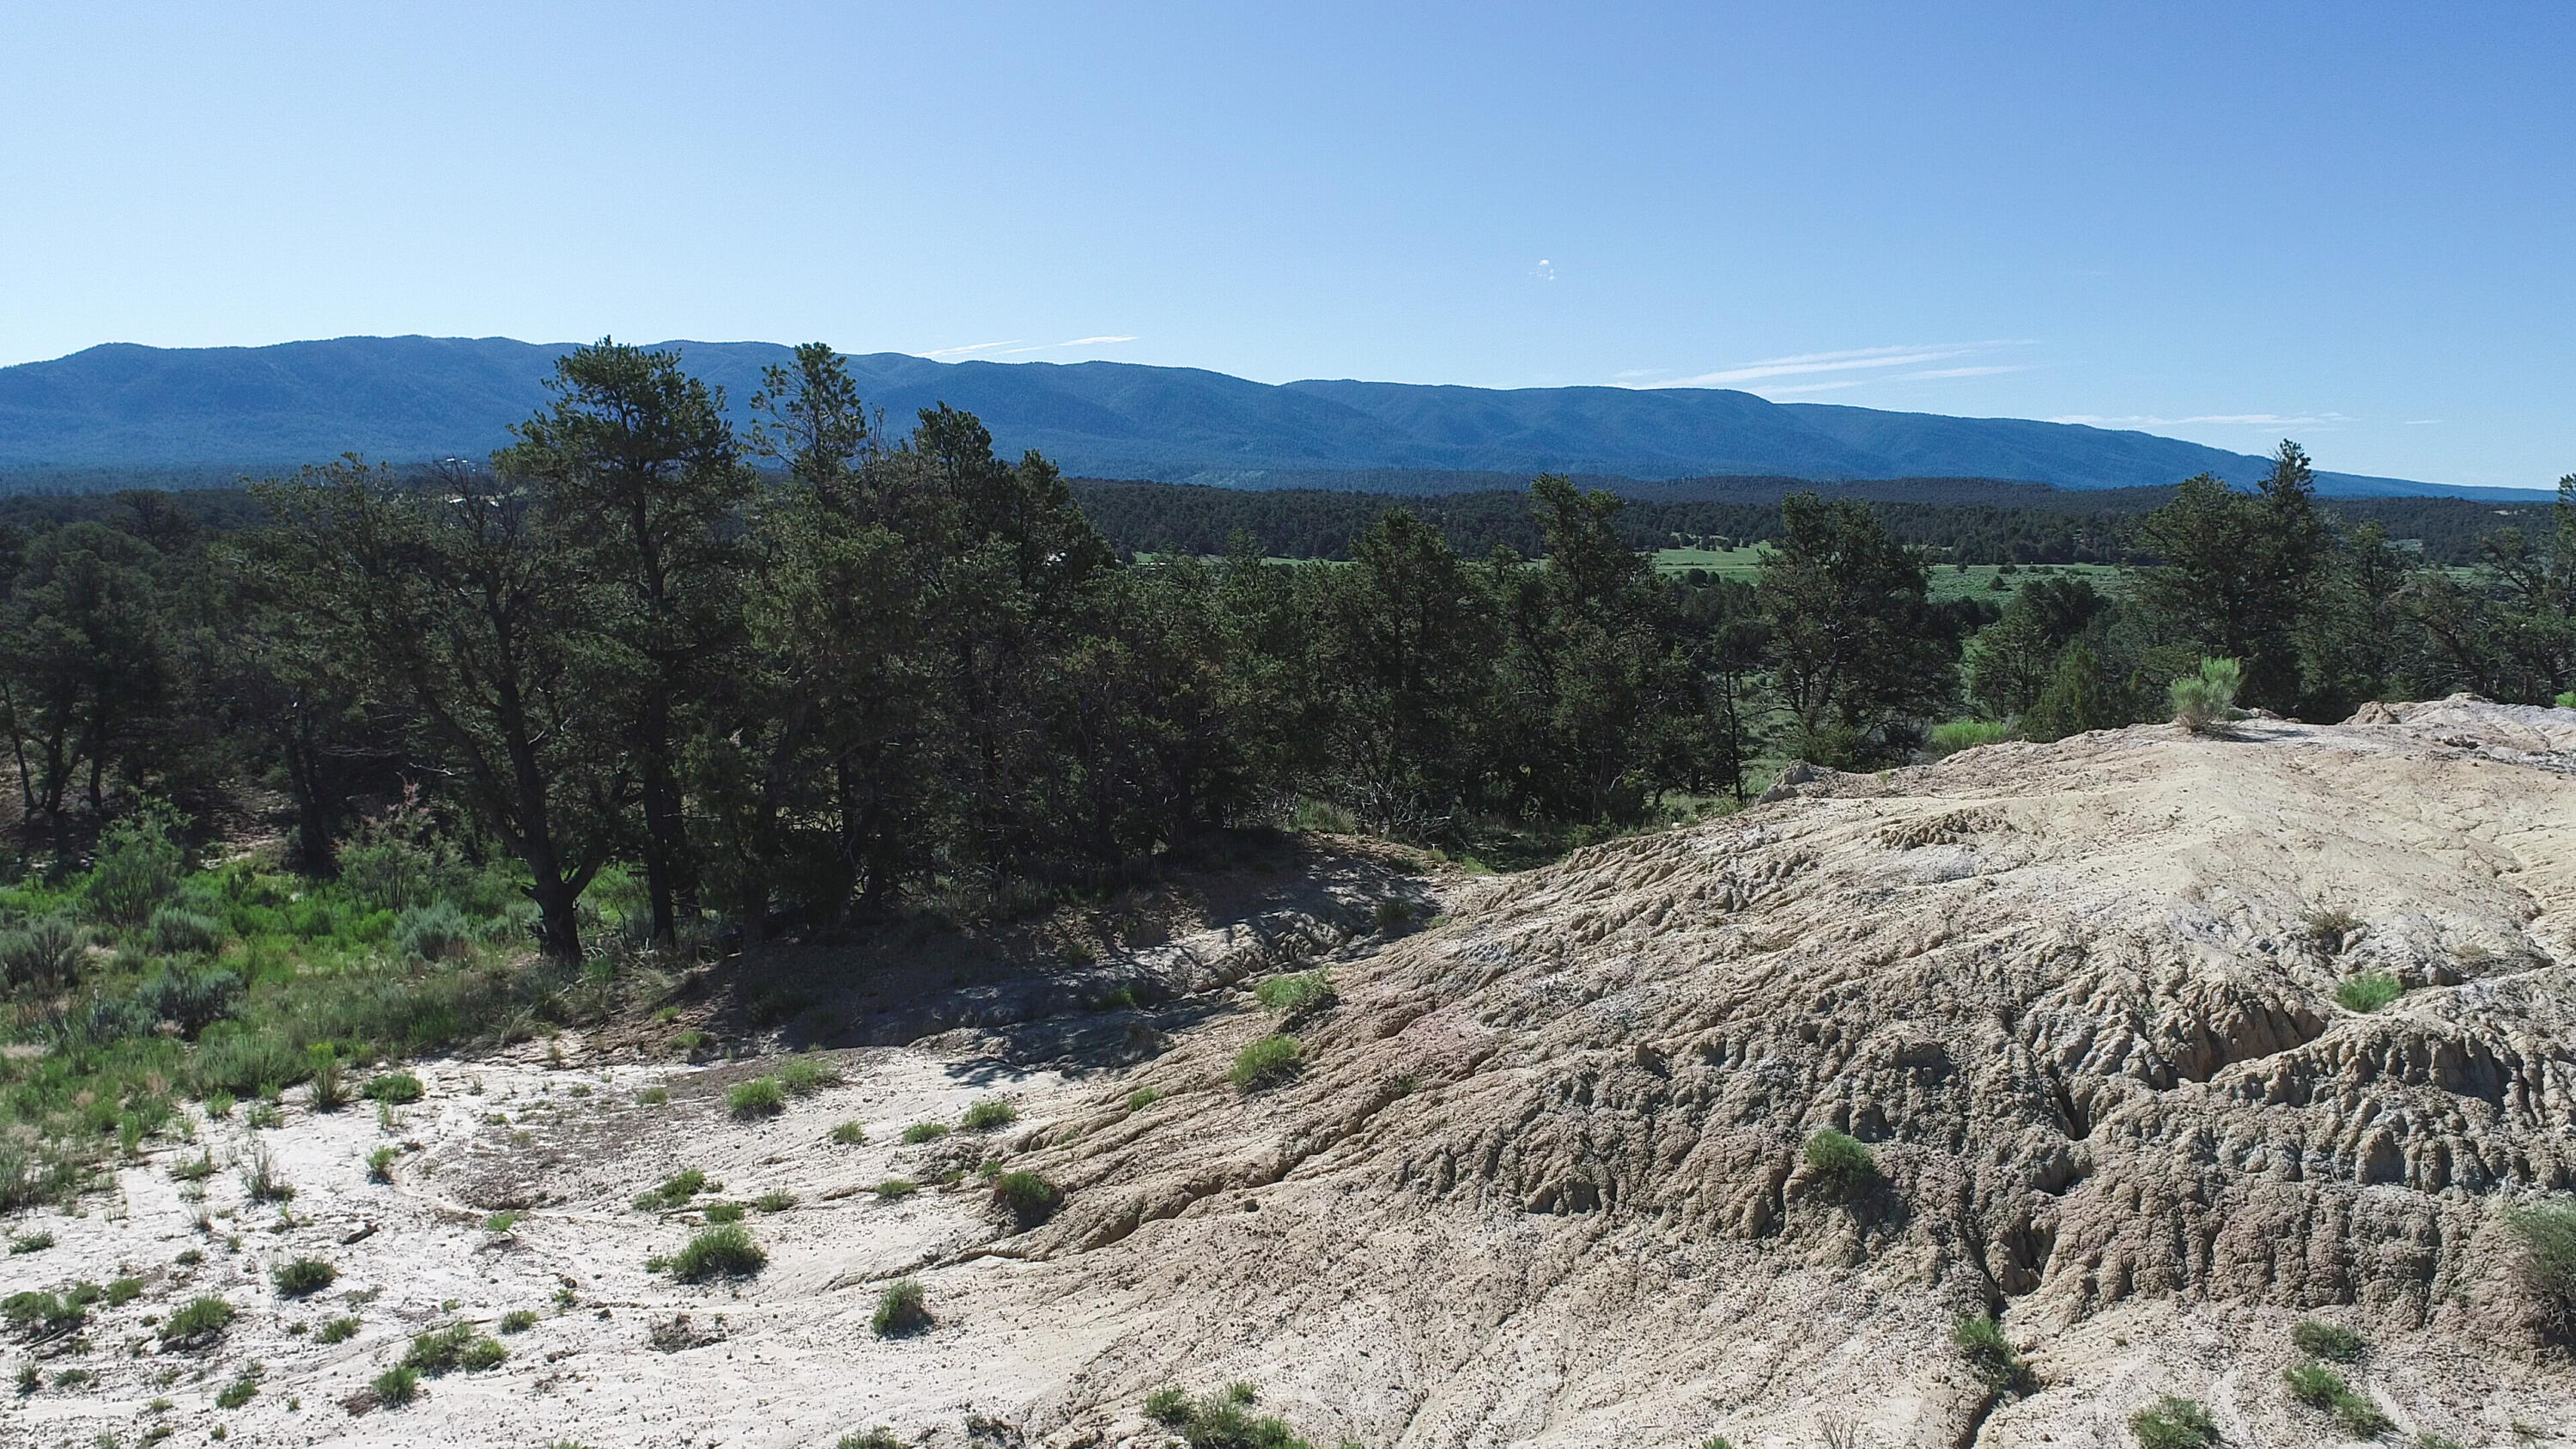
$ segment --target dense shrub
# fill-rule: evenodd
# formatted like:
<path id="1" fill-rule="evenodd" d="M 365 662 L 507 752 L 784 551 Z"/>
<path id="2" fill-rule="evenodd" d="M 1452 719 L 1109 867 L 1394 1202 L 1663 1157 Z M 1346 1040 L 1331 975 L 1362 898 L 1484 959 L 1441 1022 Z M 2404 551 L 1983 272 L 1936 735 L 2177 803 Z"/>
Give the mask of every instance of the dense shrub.
<path id="1" fill-rule="evenodd" d="M 272 1280 L 279 1295 L 292 1298 L 305 1297 L 329 1287 L 336 1279 L 336 1269 L 329 1262 L 309 1257 L 299 1257 L 276 1267 L 272 1272 Z"/>
<path id="2" fill-rule="evenodd" d="M 1336 994 L 1328 975 L 1320 971 L 1272 976 L 1261 981 L 1254 989 L 1255 999 L 1265 1008 L 1289 1017 L 1304 1015 L 1330 1005 L 1336 1000 Z"/>
<path id="3" fill-rule="evenodd" d="M 1952 1340 L 1968 1367 L 1990 1389 L 1998 1393 L 2027 1391 L 2031 1382 L 2031 1373 L 2002 1331 L 2001 1325 L 1989 1315 L 1962 1313 L 1954 1320 Z"/>
<path id="4" fill-rule="evenodd" d="M 929 1327 L 932 1320 L 926 1309 L 924 1289 L 917 1279 L 903 1277 L 881 1291 L 871 1322 L 872 1331 L 879 1337 L 890 1338 L 910 1335 Z"/>
<path id="5" fill-rule="evenodd" d="M 1000 1173 L 993 1179 L 992 1194 L 994 1203 L 1011 1216 L 1018 1226 L 1024 1229 L 1036 1226 L 1051 1217 L 1062 1202 L 1062 1191 L 1042 1176 L 1032 1171 L 1019 1170 Z"/>
<path id="6" fill-rule="evenodd" d="M 150 919 L 148 934 L 153 951 L 164 954 L 210 953 L 219 949 L 224 939 L 224 924 L 210 916 L 173 906 L 164 906 L 154 911 Z"/>
<path id="7" fill-rule="evenodd" d="M 122 926 L 145 923 L 177 887 L 187 854 L 175 838 L 179 818 L 168 806 L 154 803 L 110 825 L 101 835 L 96 863 L 80 889 L 90 911 L 99 918 Z"/>
<path id="8" fill-rule="evenodd" d="M 2196 733 L 2208 733 L 2239 715 L 2234 706 L 2241 680 L 2240 662 L 2231 658 L 2202 658 L 2197 674 L 2173 680 L 2167 691 L 2175 722 Z"/>
<path id="9" fill-rule="evenodd" d="M 836 1125 L 830 1135 L 831 1141 L 837 1145 L 848 1146 L 864 1145 L 868 1140 L 863 1123 L 851 1119 Z"/>
<path id="10" fill-rule="evenodd" d="M 798 1096 L 809 1095 L 829 1086 L 838 1084 L 841 1078 L 825 1063 L 801 1054 L 782 1063 L 776 1074 L 779 1085 L 789 1094 Z"/>
<path id="11" fill-rule="evenodd" d="M 1296 1075 L 1303 1065 L 1302 1045 L 1295 1036 L 1273 1035 L 1250 1042 L 1239 1051 L 1229 1072 L 1228 1079 L 1239 1090 L 1251 1092 L 1286 1081 Z"/>
<path id="12" fill-rule="evenodd" d="M 923 1122 L 910 1125 L 901 1134 L 903 1142 L 909 1145 L 920 1145 L 944 1137 L 951 1130 L 943 1123 Z"/>
<path id="13" fill-rule="evenodd" d="M 164 1343 L 176 1347 L 184 1347 L 211 1341 L 231 1324 L 236 1314 L 234 1306 L 220 1296 L 206 1295 L 194 1299 L 168 1316 L 160 1326 L 159 1335 Z"/>
<path id="14" fill-rule="evenodd" d="M 54 915 L 0 931 L 0 986 L 13 990 L 27 987 L 54 988 L 72 980 L 86 952 L 87 936 L 68 916 Z"/>
<path id="15" fill-rule="evenodd" d="M 737 1120 L 775 1115 L 784 1110 L 786 1094 L 777 1078 L 764 1076 L 737 1084 L 727 1092 L 728 1109 Z"/>
<path id="16" fill-rule="evenodd" d="M 2560 1201 L 2508 1209 L 2504 1220 L 2521 1247 L 2520 1277 L 2539 1309 L 2544 1328 L 2562 1339 L 2576 1339 L 2576 1201 Z"/>
<path id="17" fill-rule="evenodd" d="M 309 1072 L 309 1058 L 282 1033 L 272 1030 L 243 1030 L 228 1022 L 208 1030 L 192 1060 L 189 1073 L 201 1095 L 222 1089 L 238 1097 L 256 1096 L 264 1090 L 299 1083 Z"/>
<path id="18" fill-rule="evenodd" d="M 2318 1320 L 2304 1320 L 2295 1325 L 2291 1334 L 2293 1345 L 2302 1352 L 2318 1358 L 2341 1362 L 2351 1362 L 2359 1359 L 2367 1347 L 2363 1338 L 2351 1328 Z"/>
<path id="19" fill-rule="evenodd" d="M 997 1130 L 1018 1120 L 1018 1112 L 1013 1105 L 1003 1099 L 989 1098 L 971 1104 L 961 1118 L 961 1126 L 968 1131 L 986 1132 Z"/>
<path id="20" fill-rule="evenodd" d="M 424 1095 L 424 1088 L 418 1077 L 406 1070 L 373 1075 L 360 1090 L 362 1096 L 383 1103 L 399 1105 L 417 1101 Z"/>
<path id="21" fill-rule="evenodd" d="M 2405 991 L 2402 983 L 2395 976 L 2382 972 L 2366 972 L 2345 979 L 2337 984 L 2335 995 L 2339 1003 L 2348 1009 L 2363 1013 L 2372 1012 L 2395 1001 Z"/>
<path id="22" fill-rule="evenodd" d="M 1826 1128 L 1812 1135 L 1805 1144 L 1804 1157 L 1809 1170 L 1809 1180 L 1823 1194 L 1836 1201 L 1848 1202 L 1866 1192 L 1878 1179 L 1878 1171 L 1870 1150 L 1856 1139 L 1836 1129 Z"/>
<path id="23" fill-rule="evenodd" d="M 719 1277 L 734 1278 L 754 1276 L 766 1265 L 767 1257 L 743 1228 L 732 1223 L 708 1228 L 695 1236 L 671 1261 L 671 1273 L 679 1282 L 696 1283 Z"/>
<path id="24" fill-rule="evenodd" d="M 370 1381 L 370 1386 L 379 1404 L 389 1408 L 398 1408 L 410 1404 L 418 1395 L 420 1373 L 406 1366 L 398 1365 L 380 1374 Z"/>
<path id="25" fill-rule="evenodd" d="M 2209 1410 L 2198 1401 L 2169 1394 L 2131 1416 L 2129 1423 L 2139 1449 L 2216 1449 L 2223 1438 Z"/>
<path id="26" fill-rule="evenodd" d="M 140 994 L 157 1018 L 175 1022 L 191 1039 L 228 1014 L 244 988 L 241 976 L 227 969 L 175 967 L 148 981 Z"/>
<path id="27" fill-rule="evenodd" d="M 633 1205 L 641 1211 L 668 1211 L 685 1205 L 690 1198 L 709 1188 L 709 1180 L 701 1169 L 687 1168 L 672 1174 L 650 1191 L 637 1197 Z"/>
<path id="28" fill-rule="evenodd" d="M 443 899 L 404 909 L 397 918 L 393 933 L 394 943 L 407 955 L 430 961 L 443 960 L 471 942 L 475 935 L 473 924 L 453 902 Z"/>

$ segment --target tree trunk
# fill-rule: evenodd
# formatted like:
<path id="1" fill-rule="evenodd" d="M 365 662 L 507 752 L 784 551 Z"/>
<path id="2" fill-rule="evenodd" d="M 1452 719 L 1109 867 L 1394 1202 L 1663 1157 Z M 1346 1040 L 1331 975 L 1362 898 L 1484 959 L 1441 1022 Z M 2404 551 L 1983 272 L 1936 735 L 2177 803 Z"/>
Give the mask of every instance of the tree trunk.
<path id="1" fill-rule="evenodd" d="M 683 850 L 683 824 L 679 789 L 670 755 L 668 697 L 658 693 L 646 704 L 641 750 L 642 800 L 647 833 L 646 874 L 653 943 L 666 947 L 676 944 L 676 877 Z"/>

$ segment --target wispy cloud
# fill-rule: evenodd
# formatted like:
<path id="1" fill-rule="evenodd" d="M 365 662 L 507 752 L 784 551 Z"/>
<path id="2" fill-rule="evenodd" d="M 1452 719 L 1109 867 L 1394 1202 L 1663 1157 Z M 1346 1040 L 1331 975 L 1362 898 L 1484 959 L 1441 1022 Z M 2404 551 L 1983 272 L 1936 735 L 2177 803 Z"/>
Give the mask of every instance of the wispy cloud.
<path id="1" fill-rule="evenodd" d="M 1550 259 L 1539 259 L 1530 275 L 1539 281 L 1551 283 L 1557 279 L 1557 274 Z"/>
<path id="2" fill-rule="evenodd" d="M 2052 422 L 2114 428 L 2170 427 L 2198 425 L 2278 428 L 2291 427 L 2336 427 L 2359 420 L 2336 412 L 2329 411 L 2317 414 L 2287 415 L 2272 413 L 2254 413 L 2173 417 L 2150 416 L 2061 415 L 2048 418 Z"/>
<path id="3" fill-rule="evenodd" d="M 1008 340 L 933 350 L 924 354 L 925 357 L 934 358 L 966 355 L 1015 346 L 1021 339 Z"/>
<path id="4" fill-rule="evenodd" d="M 1635 384 L 1642 387 L 1673 388 L 1726 387 L 1778 377 L 1892 369 L 1988 354 L 2007 348 L 2031 345 L 2027 340 L 1988 340 L 1972 342 L 1887 346 L 1792 355 L 1744 363 L 1694 376 Z M 1917 374 L 1921 376 L 1976 376 L 1976 372 L 1953 369 Z M 1767 393 L 1788 389 L 1764 389 Z M 1999 367 L 1990 371 L 2012 370 Z"/>
<path id="5" fill-rule="evenodd" d="M 1971 366 L 1929 370 L 1900 374 L 1894 380 L 1913 380 L 1969 377 L 2013 373 L 2030 369 L 2025 365 L 1991 365 L 1987 366 Z"/>
<path id="6" fill-rule="evenodd" d="M 1013 347 L 1001 355 L 1012 355 L 1128 342 L 1138 339 L 1132 335 L 1106 335 L 1089 337 L 1053 344 Z"/>
<path id="7" fill-rule="evenodd" d="M 1763 388 L 1761 393 L 1766 397 L 1776 398 L 1857 387 L 1876 379 L 1860 379 Z"/>
<path id="8" fill-rule="evenodd" d="M 2421 426 L 2438 425 L 2446 421 L 2439 419 L 2418 419 L 2414 420 L 2405 420 L 2401 425 L 2408 426 Z"/>

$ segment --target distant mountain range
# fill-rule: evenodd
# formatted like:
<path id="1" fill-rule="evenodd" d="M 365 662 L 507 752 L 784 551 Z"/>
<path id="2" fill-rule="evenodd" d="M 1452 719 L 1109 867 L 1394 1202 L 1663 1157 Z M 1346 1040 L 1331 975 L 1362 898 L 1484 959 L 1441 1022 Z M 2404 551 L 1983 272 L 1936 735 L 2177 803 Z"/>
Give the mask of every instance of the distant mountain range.
<path id="1" fill-rule="evenodd" d="M 944 402 L 980 415 L 1006 457 L 1034 447 L 1076 475 L 1249 486 L 1376 486 L 1429 473 L 1519 478 L 1543 470 L 1647 481 L 1748 473 L 1825 480 L 1939 477 L 2020 480 L 2084 489 L 2166 485 L 2202 471 L 2248 485 L 2266 471 L 2264 459 L 2143 433 L 2013 419 L 1972 419 L 1817 404 L 1777 404 L 1742 391 L 1587 387 L 1506 390 L 1326 380 L 1267 385 L 1209 371 L 1118 363 L 945 363 L 889 352 L 848 359 L 866 400 L 900 430 L 918 409 Z M 392 463 L 487 455 L 547 399 L 542 382 L 568 345 L 409 336 L 344 338 L 252 348 L 164 349 L 113 343 L 54 360 L 0 368 L 0 477 L 122 470 L 272 472 L 353 452 Z M 725 387 L 737 416 L 767 367 L 791 355 L 779 344 L 674 342 L 692 371 Z M 2516 499 L 2529 493 L 2327 473 L 2320 491 L 2337 496 L 2434 495 Z"/>

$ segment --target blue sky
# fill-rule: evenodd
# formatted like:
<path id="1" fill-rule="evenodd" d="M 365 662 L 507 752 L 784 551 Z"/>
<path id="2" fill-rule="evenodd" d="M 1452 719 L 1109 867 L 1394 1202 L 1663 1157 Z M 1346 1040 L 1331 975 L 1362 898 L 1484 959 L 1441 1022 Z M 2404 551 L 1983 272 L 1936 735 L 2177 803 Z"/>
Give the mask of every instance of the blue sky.
<path id="1" fill-rule="evenodd" d="M 435 5 L 7 6 L 0 23 L 0 364 L 54 356 L 107 340 L 214 346 L 360 333 L 830 341 L 850 351 L 1196 365 L 1269 381 L 1319 376 L 1500 386 L 1687 383 L 1885 409 L 2102 421 L 2255 452 L 2295 435 L 2329 468 L 2462 483 L 2544 487 L 2576 463 L 2576 5 L 1674 5 L 469 5 Z"/>

